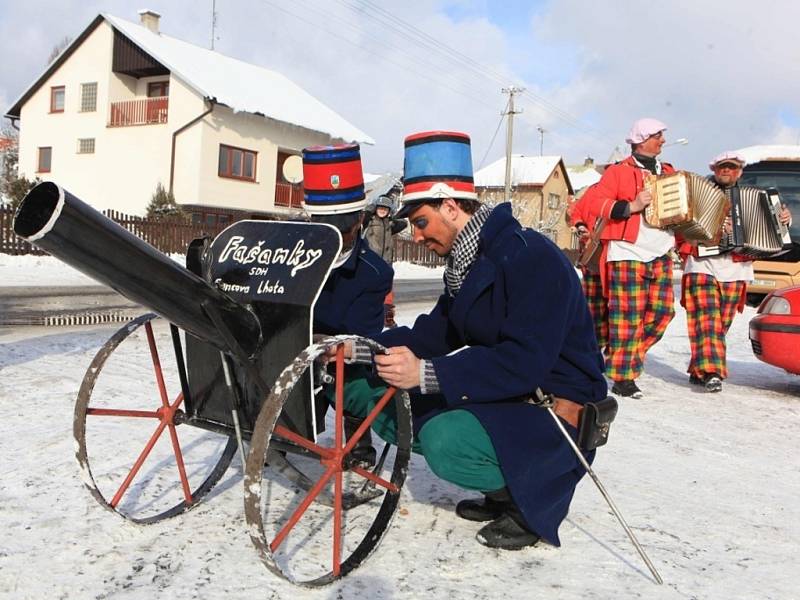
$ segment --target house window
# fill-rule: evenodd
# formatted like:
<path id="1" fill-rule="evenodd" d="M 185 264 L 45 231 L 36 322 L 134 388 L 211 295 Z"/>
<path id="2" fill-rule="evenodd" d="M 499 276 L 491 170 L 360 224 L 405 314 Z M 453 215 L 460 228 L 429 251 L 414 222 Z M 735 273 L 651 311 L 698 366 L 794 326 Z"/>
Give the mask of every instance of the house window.
<path id="1" fill-rule="evenodd" d="M 42 173 L 47 173 L 51 171 L 52 147 L 38 147 L 38 159 L 37 172 Z"/>
<path id="2" fill-rule="evenodd" d="M 51 88 L 51 92 L 50 113 L 57 113 L 64 112 L 65 94 L 65 86 L 55 86 Z"/>
<path id="3" fill-rule="evenodd" d="M 81 97 L 80 112 L 92 112 L 96 111 L 97 101 L 97 82 L 87 83 L 81 84 Z"/>
<path id="4" fill-rule="evenodd" d="M 95 138 L 78 138 L 78 147 L 77 152 L 80 154 L 93 154 L 95 151 Z"/>
<path id="5" fill-rule="evenodd" d="M 156 82 L 148 82 L 147 95 L 149 97 L 163 97 L 168 96 L 169 86 L 169 81 L 160 81 Z"/>
<path id="6" fill-rule="evenodd" d="M 219 149 L 218 174 L 220 177 L 224 177 L 255 181 L 256 165 L 256 153 L 252 151 L 221 144 Z"/>
<path id="7" fill-rule="evenodd" d="M 557 209 L 560 205 L 560 195 L 554 193 L 550 193 L 548 199 L 548 208 L 552 210 L 553 209 Z"/>

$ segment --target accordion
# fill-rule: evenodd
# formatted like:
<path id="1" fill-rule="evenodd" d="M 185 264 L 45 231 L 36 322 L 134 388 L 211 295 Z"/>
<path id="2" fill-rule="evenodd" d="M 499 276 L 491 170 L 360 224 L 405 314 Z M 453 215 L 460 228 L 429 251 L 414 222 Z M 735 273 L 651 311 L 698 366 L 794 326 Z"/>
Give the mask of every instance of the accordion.
<path id="1" fill-rule="evenodd" d="M 724 192 L 711 182 L 698 174 L 682 171 L 666 175 L 647 175 L 644 183 L 645 189 L 650 191 L 653 197 L 652 203 L 646 208 L 644 214 L 646 222 L 654 227 L 679 232 L 688 240 L 717 243 L 722 233 L 722 227 L 729 210 L 730 203 Z"/>
<path id="2" fill-rule="evenodd" d="M 774 188 L 769 188 L 765 191 L 754 187 L 738 186 L 730 189 L 732 231 L 721 238 L 717 253 L 710 249 L 704 255 L 731 251 L 755 259 L 773 256 L 791 247 L 792 243 L 788 227 L 780 222 L 779 217 L 782 205 L 778 191 Z"/>
<path id="3" fill-rule="evenodd" d="M 606 223 L 606 219 L 600 216 L 596 221 L 591 234 L 579 256 L 575 265 L 584 269 L 590 273 L 597 274 L 600 270 L 599 264 L 602 247 L 600 235 Z"/>

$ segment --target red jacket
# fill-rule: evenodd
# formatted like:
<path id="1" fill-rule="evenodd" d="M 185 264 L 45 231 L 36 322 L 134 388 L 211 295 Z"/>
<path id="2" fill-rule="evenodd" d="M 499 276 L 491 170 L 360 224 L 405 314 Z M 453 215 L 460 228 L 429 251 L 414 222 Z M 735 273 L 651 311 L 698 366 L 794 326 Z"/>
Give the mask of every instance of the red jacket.
<path id="1" fill-rule="evenodd" d="M 590 214 L 604 217 L 608 220 L 601 236 L 602 240 L 622 240 L 630 242 L 636 241 L 642 216 L 641 213 L 632 214 L 628 219 L 611 219 L 611 212 L 616 202 L 623 201 L 632 202 L 644 186 L 644 178 L 645 170 L 638 166 L 633 157 L 630 156 L 624 160 L 607 168 L 604 172 L 600 180 L 594 187 L 589 210 Z M 669 163 L 662 163 L 662 174 L 674 173 L 675 169 Z"/>
<path id="2" fill-rule="evenodd" d="M 632 202 L 644 186 L 645 170 L 638 166 L 634 158 L 630 156 L 624 160 L 606 168 L 599 182 L 586 192 L 585 196 L 590 194 L 588 201 L 588 214 L 593 222 L 599 216 L 606 218 L 606 223 L 599 237 L 604 241 L 601 262 L 600 274 L 604 293 L 607 297 L 606 282 L 607 277 L 605 265 L 607 261 L 608 241 L 625 241 L 633 243 L 637 241 L 642 214 L 637 212 L 626 219 L 611 219 L 612 208 L 619 201 Z M 675 169 L 668 163 L 662 163 L 662 174 L 674 173 Z"/>
<path id="3" fill-rule="evenodd" d="M 572 204 L 568 211 L 568 219 L 570 225 L 575 226 L 582 223 L 591 233 L 598 215 L 594 215 L 590 212 L 592 200 L 593 190 L 597 184 L 593 184 L 588 187 L 577 201 Z"/>

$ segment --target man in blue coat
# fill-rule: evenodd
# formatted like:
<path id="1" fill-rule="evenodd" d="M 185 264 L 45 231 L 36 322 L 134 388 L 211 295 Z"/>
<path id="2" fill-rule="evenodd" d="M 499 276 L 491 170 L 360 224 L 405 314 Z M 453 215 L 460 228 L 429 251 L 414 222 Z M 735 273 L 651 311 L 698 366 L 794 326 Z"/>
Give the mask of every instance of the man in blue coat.
<path id="1" fill-rule="evenodd" d="M 303 207 L 313 222 L 326 223 L 338 229 L 342 237 L 342 249 L 314 307 L 313 333 L 326 335 L 349 334 L 372 337 L 383 330 L 383 299 L 391 288 L 393 272 L 390 266 L 371 250 L 359 235 L 367 203 L 364 187 L 359 144 L 345 144 L 336 146 L 316 146 L 303 149 L 303 176 L 304 192 Z"/>
<path id="2" fill-rule="evenodd" d="M 575 436 L 581 405 L 607 397 L 602 358 L 595 340 L 592 321 L 575 271 L 562 252 L 547 238 L 518 224 L 508 203 L 493 209 L 478 202 L 474 193 L 468 136 L 452 132 L 428 132 L 407 137 L 402 216 L 408 215 L 415 240 L 446 259 L 445 290 L 431 313 L 417 317 L 413 327 L 391 329 L 374 338 L 389 349 L 387 354 L 373 357 L 379 376 L 388 384 L 411 391 L 416 449 L 422 453 L 435 474 L 462 487 L 485 493 L 483 501 L 464 500 L 455 508 L 460 517 L 477 521 L 491 521 L 478 531 L 477 541 L 492 548 L 517 549 L 535 544 L 540 538 L 559 546 L 558 527 L 567 514 L 574 490 L 584 471 L 548 412 L 526 401 L 539 389 L 558 398 L 555 411 Z M 365 359 L 365 349 L 357 344 L 350 350 L 357 359 Z"/>
<path id="3" fill-rule="evenodd" d="M 320 335 L 354 334 L 365 337 L 375 337 L 382 331 L 384 324 L 384 299 L 392 287 L 393 269 L 374 252 L 359 235 L 367 202 L 364 190 L 359 144 L 346 144 L 335 146 L 319 146 L 303 149 L 304 208 L 313 222 L 325 223 L 338 229 L 342 237 L 342 248 L 314 306 L 313 321 L 313 334 Z M 368 431 L 359 441 L 352 454 L 363 466 L 371 466 L 375 461 L 376 455 Z M 368 372 L 362 365 L 347 365 L 346 394 L 364 386 Z M 357 428 L 362 420 L 345 414 L 345 431 L 348 438 Z"/>

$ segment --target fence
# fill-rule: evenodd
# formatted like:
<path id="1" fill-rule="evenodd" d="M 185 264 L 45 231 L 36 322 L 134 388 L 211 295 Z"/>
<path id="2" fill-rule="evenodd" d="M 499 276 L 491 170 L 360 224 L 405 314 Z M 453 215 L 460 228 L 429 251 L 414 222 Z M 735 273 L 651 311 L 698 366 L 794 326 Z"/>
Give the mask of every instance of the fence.
<path id="1" fill-rule="evenodd" d="M 193 224 L 182 219 L 168 218 L 157 220 L 128 215 L 112 210 L 105 210 L 105 215 L 162 252 L 168 254 L 175 253 L 184 254 L 191 240 L 207 235 L 214 237 L 226 227 L 228 223 L 216 225 Z M 15 255 L 46 255 L 46 252 L 35 247 L 13 233 L 13 221 L 14 211 L 9 207 L 0 207 L 0 253 Z M 425 266 L 436 266 L 444 264 L 443 260 L 434 253 L 406 238 L 395 237 L 396 261 L 405 261 Z"/>
<path id="2" fill-rule="evenodd" d="M 179 218 L 168 218 L 157 220 L 128 215 L 112 210 L 105 210 L 103 214 L 137 236 L 166 254 L 177 253 L 183 254 L 192 240 L 206 235 L 215 236 L 227 226 L 227 224 L 212 226 L 204 224 L 193 224 Z M 0 207 L 0 253 L 15 255 L 31 254 L 36 255 L 46 255 L 46 252 L 35 247 L 13 233 L 13 219 L 14 211 L 8 207 Z"/>
<path id="3" fill-rule="evenodd" d="M 395 237 L 395 260 L 408 262 L 428 267 L 434 267 L 446 264 L 444 259 L 440 257 L 420 244 L 414 242 L 409 238 Z"/>
<path id="4" fill-rule="evenodd" d="M 158 97 L 135 100 L 123 101 L 111 103 L 111 111 L 108 126 L 113 127 L 161 123 L 166 123 L 168 118 L 168 97 Z"/>

